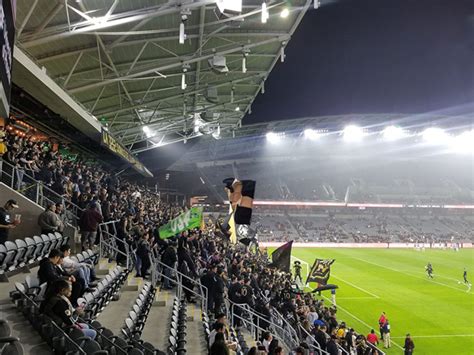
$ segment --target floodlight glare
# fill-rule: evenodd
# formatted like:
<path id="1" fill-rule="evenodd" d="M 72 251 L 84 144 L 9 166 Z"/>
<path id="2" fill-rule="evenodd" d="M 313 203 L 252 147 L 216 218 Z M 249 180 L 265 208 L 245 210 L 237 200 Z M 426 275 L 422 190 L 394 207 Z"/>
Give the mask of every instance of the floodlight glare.
<path id="1" fill-rule="evenodd" d="M 422 133 L 423 140 L 430 144 L 443 144 L 448 143 L 451 139 L 450 135 L 443 130 L 443 129 L 435 127 L 432 127 L 425 129 Z"/>
<path id="2" fill-rule="evenodd" d="M 289 15 L 289 9 L 285 7 L 281 12 L 280 15 L 282 18 L 287 18 Z"/>
<path id="3" fill-rule="evenodd" d="M 343 139 L 347 142 L 360 142 L 363 138 L 365 134 L 364 135 L 364 130 L 360 127 L 353 125 L 349 125 L 344 128 L 343 133 Z"/>
<path id="4" fill-rule="evenodd" d="M 468 154 L 474 154 L 474 130 L 470 130 L 472 131 L 467 131 L 460 134 L 453 139 L 452 138 L 451 146 L 452 150 L 457 153 Z"/>
<path id="5" fill-rule="evenodd" d="M 318 140 L 320 138 L 320 134 L 316 131 L 312 129 L 305 129 L 304 132 L 304 136 L 306 139 L 313 140 Z"/>
<path id="6" fill-rule="evenodd" d="M 395 126 L 388 126 L 382 131 L 383 139 L 387 141 L 395 141 L 404 138 L 408 136 L 407 132 L 403 129 L 399 127 Z"/>
<path id="7" fill-rule="evenodd" d="M 145 126 L 141 129 L 143 129 L 143 131 L 147 137 L 148 138 L 153 136 L 153 131 L 147 126 Z"/>
<path id="8" fill-rule="evenodd" d="M 268 142 L 274 144 L 280 142 L 284 135 L 284 133 L 281 133 L 269 132 L 266 134 L 266 138 Z"/>

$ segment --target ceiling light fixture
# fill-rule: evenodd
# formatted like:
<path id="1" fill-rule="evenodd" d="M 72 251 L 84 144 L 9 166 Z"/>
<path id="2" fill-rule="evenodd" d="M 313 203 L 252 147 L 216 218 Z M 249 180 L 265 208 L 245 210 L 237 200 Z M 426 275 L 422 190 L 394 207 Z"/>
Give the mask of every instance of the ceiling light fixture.
<path id="1" fill-rule="evenodd" d="M 281 12 L 280 14 L 281 18 L 287 18 L 289 15 L 289 9 L 285 7 Z"/>
<path id="2" fill-rule="evenodd" d="M 263 1 L 261 7 L 261 22 L 265 24 L 267 21 L 269 17 L 269 13 L 267 7 L 266 1 Z"/>

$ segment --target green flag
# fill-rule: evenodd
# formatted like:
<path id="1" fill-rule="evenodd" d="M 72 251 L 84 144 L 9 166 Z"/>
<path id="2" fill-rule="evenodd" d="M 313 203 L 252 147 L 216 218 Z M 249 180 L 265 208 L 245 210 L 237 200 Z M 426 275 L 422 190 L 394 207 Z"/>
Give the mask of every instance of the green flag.
<path id="1" fill-rule="evenodd" d="M 201 227 L 202 219 L 202 207 L 192 207 L 191 209 L 183 213 L 177 217 L 171 220 L 166 224 L 159 228 L 160 239 L 166 239 L 174 236 L 186 230 Z"/>

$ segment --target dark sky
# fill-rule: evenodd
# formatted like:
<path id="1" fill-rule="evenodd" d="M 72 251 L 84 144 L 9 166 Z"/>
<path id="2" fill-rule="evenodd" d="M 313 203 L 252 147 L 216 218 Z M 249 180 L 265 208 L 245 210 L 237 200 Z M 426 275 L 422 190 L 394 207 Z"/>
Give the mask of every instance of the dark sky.
<path id="1" fill-rule="evenodd" d="M 448 114 L 451 108 L 474 102 L 474 0 L 350 0 L 336 2 L 308 12 L 288 45 L 286 61 L 277 65 L 267 80 L 264 95 L 259 95 L 252 108 L 253 113 L 244 120 L 245 124 L 267 121 L 312 116 L 357 113 L 422 113 L 442 110 Z"/>

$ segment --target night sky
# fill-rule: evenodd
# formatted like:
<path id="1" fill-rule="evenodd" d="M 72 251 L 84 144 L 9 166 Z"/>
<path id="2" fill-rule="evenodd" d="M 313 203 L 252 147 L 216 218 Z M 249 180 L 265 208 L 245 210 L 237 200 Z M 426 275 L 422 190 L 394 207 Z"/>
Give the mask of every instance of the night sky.
<path id="1" fill-rule="evenodd" d="M 245 118 L 244 124 L 301 117 L 357 113 L 424 113 L 442 110 L 443 113 L 471 113 L 474 100 L 474 0 L 353 0 L 334 2 L 307 13 L 286 49 L 286 61 L 277 65 L 267 80 L 264 95 L 259 95 L 252 106 L 253 113 Z"/>

